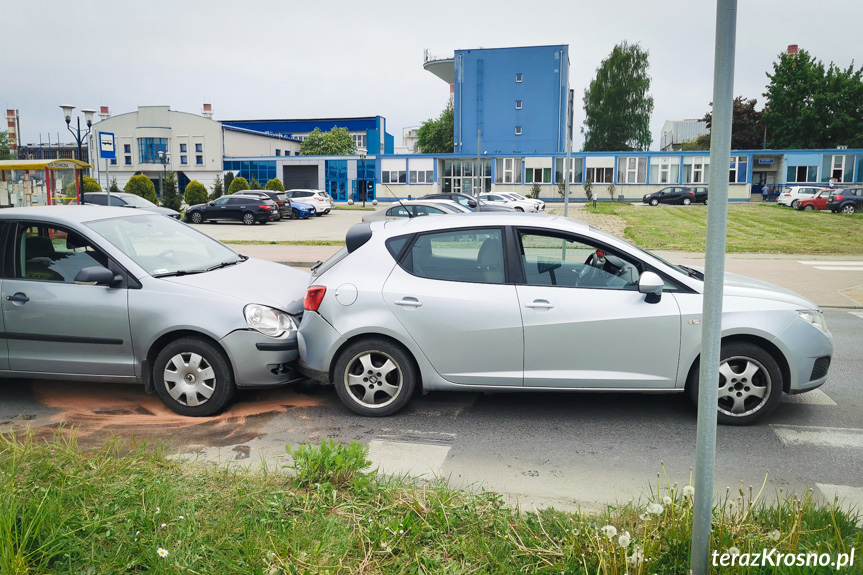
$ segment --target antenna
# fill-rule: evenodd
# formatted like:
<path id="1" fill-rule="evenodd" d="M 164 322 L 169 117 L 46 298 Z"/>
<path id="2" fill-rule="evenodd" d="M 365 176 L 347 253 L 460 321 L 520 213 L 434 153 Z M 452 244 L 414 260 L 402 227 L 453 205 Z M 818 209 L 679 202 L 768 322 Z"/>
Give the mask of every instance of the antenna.
<path id="1" fill-rule="evenodd" d="M 396 200 L 405 210 L 408 215 L 408 219 L 415 217 L 415 216 L 402 202 L 392 191 L 386 184 L 382 183 L 381 183 L 390 193 Z"/>

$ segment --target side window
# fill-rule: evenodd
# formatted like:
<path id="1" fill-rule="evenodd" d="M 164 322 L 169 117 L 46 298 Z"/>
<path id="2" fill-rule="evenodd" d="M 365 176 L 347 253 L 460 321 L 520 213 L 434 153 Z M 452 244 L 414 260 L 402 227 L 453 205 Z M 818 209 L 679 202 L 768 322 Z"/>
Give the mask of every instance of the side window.
<path id="1" fill-rule="evenodd" d="M 393 217 L 408 217 L 407 211 L 404 207 L 400 206 L 396 206 L 387 210 L 386 215 Z"/>
<path id="2" fill-rule="evenodd" d="M 107 205 L 107 197 L 100 195 L 91 195 L 88 197 L 85 196 L 85 201 L 93 204 L 100 205 Z M 113 203 L 112 201 L 112 205 L 114 205 Z"/>
<path id="3" fill-rule="evenodd" d="M 228 196 L 223 196 L 215 200 L 214 204 L 219 206 L 228 204 L 228 203 L 231 198 Z"/>
<path id="4" fill-rule="evenodd" d="M 480 230 L 458 230 L 420 235 L 410 249 L 410 256 L 406 261 L 406 270 L 417 276 L 437 280 L 479 283 L 504 284 L 505 280 L 502 234 L 500 229 L 484 229 Z"/>
<path id="5" fill-rule="evenodd" d="M 530 232 L 520 233 L 521 255 L 527 285 L 536 285 L 631 290 L 637 290 L 638 280 L 640 276 L 640 265 L 612 253 L 602 247 L 571 236 Z"/>
<path id="6" fill-rule="evenodd" d="M 80 234 L 57 227 L 43 225 L 19 226 L 16 241 L 16 278 L 67 283 L 74 283 L 75 277 L 83 268 L 95 266 L 108 266 L 108 257 L 95 248 Z"/>
<path id="7" fill-rule="evenodd" d="M 443 214 L 444 212 L 436 207 L 418 205 L 414 207 L 414 212 L 416 216 L 439 215 Z"/>

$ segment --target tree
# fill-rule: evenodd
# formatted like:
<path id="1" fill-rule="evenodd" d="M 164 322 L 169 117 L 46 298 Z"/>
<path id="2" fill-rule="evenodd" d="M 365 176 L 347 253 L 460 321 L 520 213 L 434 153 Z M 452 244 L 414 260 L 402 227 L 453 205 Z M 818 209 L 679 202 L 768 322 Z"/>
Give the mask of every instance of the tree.
<path id="1" fill-rule="evenodd" d="M 452 153 L 454 149 L 454 113 L 452 105 L 448 104 L 437 119 L 430 119 L 424 122 L 418 131 L 418 148 L 421 153 L 437 154 L 444 153 Z"/>
<path id="2" fill-rule="evenodd" d="M 152 181 L 146 176 L 142 174 L 138 174 L 131 177 L 124 188 L 125 192 L 137 195 L 155 204 L 158 204 L 158 199 L 155 192 L 155 187 Z"/>
<path id="3" fill-rule="evenodd" d="M 853 63 L 844 70 L 831 63 L 826 67 L 802 48 L 797 54 L 781 53 L 773 66 L 773 74 L 767 73 L 770 82 L 765 93 L 766 103 L 764 117 L 770 147 L 780 149 L 804 149 L 833 148 L 843 145 L 854 148 L 863 146 L 863 67 L 855 71 Z"/>
<path id="4" fill-rule="evenodd" d="M 583 186 L 586 196 L 589 201 L 593 198 L 593 184 L 592 180 L 588 179 L 584 182 Z"/>
<path id="5" fill-rule="evenodd" d="M 322 132 L 319 128 L 315 128 L 304 140 L 301 144 L 300 150 L 302 155 L 352 155 L 356 153 L 356 145 L 347 128 L 334 127 L 329 132 Z"/>
<path id="6" fill-rule="evenodd" d="M 110 185 L 109 189 L 111 193 L 120 193 L 120 189 L 118 185 L 116 177 L 112 177 L 114 178 L 111 178 Z"/>
<path id="7" fill-rule="evenodd" d="M 181 207 L 181 198 L 177 190 L 177 183 L 175 173 L 172 171 L 168 171 L 164 179 L 163 186 L 163 190 L 161 200 L 161 205 L 172 210 L 179 211 Z"/>
<path id="8" fill-rule="evenodd" d="M 700 135 L 693 140 L 686 141 L 681 144 L 681 150 L 685 151 L 708 150 L 710 149 L 711 141 L 711 137 L 709 133 Z"/>
<path id="9" fill-rule="evenodd" d="M 275 178 L 270 180 L 269 180 L 265 186 L 265 189 L 271 191 L 284 192 L 285 188 L 283 184 L 279 178 Z"/>
<path id="10" fill-rule="evenodd" d="M 192 180 L 187 185 L 184 194 L 185 202 L 190 206 L 207 203 L 208 199 L 208 196 L 206 187 L 196 180 Z"/>
<path id="11" fill-rule="evenodd" d="M 586 117 L 582 131 L 585 137 L 584 151 L 594 151 L 647 150 L 652 142 L 649 124 L 655 101 L 649 94 L 650 83 L 648 53 L 637 44 L 633 45 L 624 42 L 615 46 L 608 58 L 602 61 L 593 80 L 585 91 L 583 100 Z"/>
<path id="12" fill-rule="evenodd" d="M 222 196 L 224 192 L 223 183 L 221 176 L 217 174 L 215 178 L 213 183 L 212 192 L 209 197 L 210 200 L 214 200 Z M 227 173 L 231 175 L 231 179 L 233 179 L 233 174 L 230 172 Z M 225 179 L 227 180 L 227 174 Z"/>
<path id="13" fill-rule="evenodd" d="M 763 117 L 764 111 L 755 111 L 756 99 L 747 99 L 742 96 L 734 98 L 732 109 L 732 126 L 731 149 L 737 150 L 760 149 L 764 143 L 764 122 Z M 693 150 L 710 150 L 710 134 L 704 134 L 692 141 L 695 147 L 681 148 Z M 707 124 L 709 130 L 712 126 L 712 112 L 708 110 L 703 119 Z"/>
<path id="14" fill-rule="evenodd" d="M 9 140 L 7 131 L 0 131 L 0 160 L 4 160 L 15 159 L 11 153 L 9 147 Z"/>
<path id="15" fill-rule="evenodd" d="M 233 173 L 233 172 L 228 171 L 225 175 L 224 180 L 224 189 L 229 189 L 234 178 L 235 177 Z"/>
<path id="16" fill-rule="evenodd" d="M 83 178 L 83 193 L 99 193 L 104 191 L 97 180 L 91 177 L 85 175 Z M 70 180 L 63 190 L 66 197 L 72 197 L 76 196 L 77 192 L 78 178 Z"/>
<path id="17" fill-rule="evenodd" d="M 263 188 L 261 186 L 257 179 L 253 178 L 252 179 L 249 186 L 251 190 L 259 190 Z"/>
<path id="18" fill-rule="evenodd" d="M 233 194 L 238 191 L 250 189 L 249 183 L 245 178 L 241 177 L 236 177 L 232 179 L 232 180 L 227 192 L 229 194 Z"/>

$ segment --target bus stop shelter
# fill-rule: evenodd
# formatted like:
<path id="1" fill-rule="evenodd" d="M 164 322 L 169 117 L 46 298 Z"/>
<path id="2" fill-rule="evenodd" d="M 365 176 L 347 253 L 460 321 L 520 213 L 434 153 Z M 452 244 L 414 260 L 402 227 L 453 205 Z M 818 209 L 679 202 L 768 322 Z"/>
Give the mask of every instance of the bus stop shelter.
<path id="1" fill-rule="evenodd" d="M 22 207 L 36 205 L 64 204 L 74 199 L 80 200 L 81 193 L 79 171 L 92 168 L 88 163 L 73 159 L 28 159 L 24 160 L 0 160 L 0 207 Z"/>

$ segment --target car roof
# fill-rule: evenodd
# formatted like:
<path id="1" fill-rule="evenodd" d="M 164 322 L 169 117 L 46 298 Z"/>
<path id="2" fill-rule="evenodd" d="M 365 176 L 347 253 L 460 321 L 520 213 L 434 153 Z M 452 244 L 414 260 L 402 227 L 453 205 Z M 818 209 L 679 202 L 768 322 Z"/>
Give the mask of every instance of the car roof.
<path id="1" fill-rule="evenodd" d="M 416 233 L 437 230 L 444 231 L 455 228 L 495 226 L 512 226 L 527 227 L 534 226 L 544 228 L 576 231 L 589 229 L 588 224 L 579 220 L 543 214 L 530 214 L 518 212 L 470 212 L 472 213 L 450 214 L 432 217 L 400 218 L 396 220 L 377 221 L 370 223 L 372 231 L 389 237 L 409 233 Z"/>
<path id="2" fill-rule="evenodd" d="M 130 217 L 147 215 L 143 212 L 122 207 L 114 207 L 86 204 L 68 206 L 64 205 L 19 207 L 0 210 L 0 220 L 21 219 L 38 219 L 53 223 L 82 223 L 109 218 Z"/>
<path id="3" fill-rule="evenodd" d="M 124 192 L 111 192 L 111 196 L 122 197 L 120 198 L 128 197 L 136 195 L 134 194 Z M 108 196 L 107 192 L 85 192 L 84 196 Z"/>

